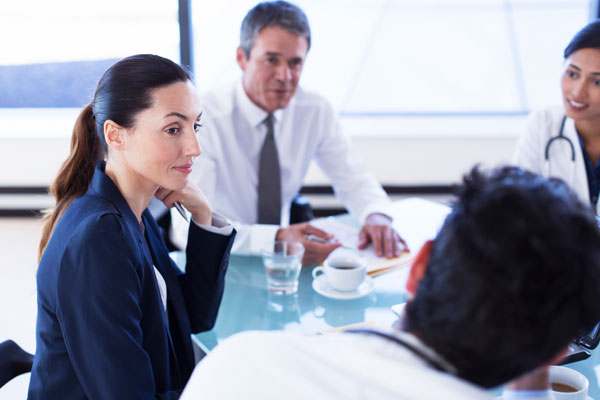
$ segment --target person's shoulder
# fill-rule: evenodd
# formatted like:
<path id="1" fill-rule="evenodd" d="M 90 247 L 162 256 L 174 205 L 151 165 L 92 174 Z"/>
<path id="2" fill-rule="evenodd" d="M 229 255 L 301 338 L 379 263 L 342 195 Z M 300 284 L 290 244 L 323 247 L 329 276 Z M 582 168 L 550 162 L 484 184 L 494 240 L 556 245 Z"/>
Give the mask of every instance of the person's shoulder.
<path id="1" fill-rule="evenodd" d="M 527 125 L 526 136 L 531 137 L 546 138 L 558 134 L 559 127 L 565 115 L 564 107 L 557 105 L 531 111 L 527 120 Z"/>
<path id="2" fill-rule="evenodd" d="M 104 205 L 94 208 L 86 207 L 88 203 L 78 198 L 70 205 L 57 223 L 40 262 L 39 271 L 44 271 L 49 268 L 53 270 L 60 265 L 66 264 L 61 261 L 67 259 L 81 260 L 83 256 L 88 259 L 97 259 L 116 254 L 118 250 L 116 246 L 122 247 L 127 245 L 124 239 L 124 224 L 121 217 L 116 211 Z M 78 263 L 66 263 L 69 268 L 76 268 Z M 62 270 L 63 266 L 58 268 Z"/>
<path id="3" fill-rule="evenodd" d="M 76 246 L 86 246 L 92 244 L 96 241 L 100 241 L 104 243 L 123 243 L 123 237 L 131 236 L 132 230 L 140 226 L 131 227 L 131 220 L 128 224 L 127 219 L 114 203 L 97 194 L 92 191 L 88 191 L 85 195 L 79 197 L 70 204 L 56 226 L 56 230 L 65 236 L 69 238 L 69 247 Z M 98 248 L 96 244 L 93 248 Z"/>
<path id="4" fill-rule="evenodd" d="M 298 86 L 297 90 L 294 96 L 294 100 L 296 105 L 304 107 L 324 108 L 329 109 L 333 109 L 332 103 L 325 97 L 319 93 L 315 91 Z"/>
<path id="5" fill-rule="evenodd" d="M 224 343 L 227 343 L 227 346 L 231 347 L 244 346 L 250 343 L 259 344 L 263 342 L 266 343 L 280 343 L 296 339 L 298 337 L 303 337 L 303 335 L 291 332 L 275 331 L 254 331 L 246 331 L 235 334 L 228 338 Z"/>
<path id="6" fill-rule="evenodd" d="M 299 334 L 281 331 L 244 331 L 233 335 L 220 342 L 217 346 L 208 353 L 197 366 L 182 395 L 182 399 L 192 399 L 202 396 L 209 398 L 240 398 L 255 399 L 270 398 L 280 392 L 282 378 L 297 369 L 297 364 L 299 349 L 293 347 L 289 340 Z M 295 379 L 300 386 L 297 392 L 283 397 L 295 399 L 306 398 L 299 393 L 306 393 L 306 387 L 300 384 L 306 381 L 306 374 L 299 374 Z M 259 360 L 261 373 L 257 375 L 257 360 Z M 290 365 L 296 366 L 290 371 Z M 235 385 L 230 384 L 234 380 Z"/>
<path id="7" fill-rule="evenodd" d="M 305 336 L 299 333 L 279 331 L 245 331 L 233 335 L 225 340 L 210 353 L 216 355 L 227 358 L 229 354 L 247 354 L 256 353 L 256 356 L 268 357 L 276 355 L 282 355 L 291 350 L 298 349 L 298 344 L 304 340 Z"/>
<path id="8" fill-rule="evenodd" d="M 237 81 L 234 81 L 212 87 L 200 95 L 200 103 L 204 114 L 208 117 L 216 118 L 224 115 L 231 114 L 235 105 L 235 96 Z"/>
<path id="9" fill-rule="evenodd" d="M 137 275 L 140 271 L 143 258 L 143 235 L 139 226 L 132 226 L 131 221 L 127 221 L 127 217 L 114 210 L 102 209 L 81 216 L 80 221 L 73 229 L 70 239 L 64 245 L 60 270 L 61 275 L 82 271 L 83 266 L 86 275 L 93 276 L 100 274 L 109 274 L 116 277 L 127 275 L 131 269 Z M 131 268 L 124 268 L 127 264 Z M 139 232 L 135 232 L 136 228 Z"/>
<path id="10" fill-rule="evenodd" d="M 551 124 L 558 120 L 562 119 L 565 114 L 564 107 L 560 105 L 556 105 L 534 110 L 529 114 L 529 120 L 532 121 L 541 122 Z"/>
<path id="11" fill-rule="evenodd" d="M 72 236 L 69 245 L 70 248 L 77 247 L 83 249 L 92 250 L 103 246 L 97 246 L 101 243 L 106 244 L 110 243 L 124 245 L 123 239 L 127 234 L 128 229 L 122 215 L 113 209 L 103 208 L 79 215 L 74 215 L 74 223 L 69 224 L 72 231 Z"/>
<path id="12" fill-rule="evenodd" d="M 338 114 L 332 103 L 322 95 L 314 91 L 305 89 L 299 86 L 290 105 L 296 112 L 300 112 L 308 118 L 311 119 L 316 118 L 317 121 L 331 121 L 336 120 Z"/>

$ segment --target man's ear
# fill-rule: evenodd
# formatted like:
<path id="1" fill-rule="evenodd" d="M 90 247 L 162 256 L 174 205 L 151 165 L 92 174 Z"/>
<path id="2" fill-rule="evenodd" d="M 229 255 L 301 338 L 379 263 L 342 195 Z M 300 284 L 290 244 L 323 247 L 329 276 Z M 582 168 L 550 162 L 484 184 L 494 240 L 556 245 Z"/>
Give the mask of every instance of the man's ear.
<path id="1" fill-rule="evenodd" d="M 417 290 L 418 284 L 425 274 L 433 246 L 434 242 L 435 241 L 429 240 L 422 246 L 417 255 L 411 267 L 408 278 L 406 286 L 407 291 L 413 295 L 415 295 Z"/>
<path id="2" fill-rule="evenodd" d="M 244 51 L 241 47 L 239 45 L 236 51 L 236 60 L 242 71 L 245 71 L 247 62 L 246 56 Z"/>
<path id="3" fill-rule="evenodd" d="M 104 124 L 104 137 L 107 145 L 112 148 L 118 150 L 122 149 L 124 145 L 124 135 L 126 134 L 126 130 L 118 124 L 111 120 L 106 120 Z"/>

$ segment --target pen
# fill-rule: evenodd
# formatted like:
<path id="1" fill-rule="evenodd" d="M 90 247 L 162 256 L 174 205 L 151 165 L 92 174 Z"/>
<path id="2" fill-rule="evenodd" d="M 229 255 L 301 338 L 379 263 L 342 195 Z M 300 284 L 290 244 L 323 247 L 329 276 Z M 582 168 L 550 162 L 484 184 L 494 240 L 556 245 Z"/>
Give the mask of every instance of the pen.
<path id="1" fill-rule="evenodd" d="M 329 239 L 322 238 L 317 236 L 313 234 L 309 234 L 305 235 L 306 239 L 317 242 L 318 243 L 325 244 L 336 243 L 337 241 L 335 238 Z M 348 246 L 344 245 L 340 246 L 347 249 L 355 250 Z"/>
<path id="2" fill-rule="evenodd" d="M 189 222 L 189 219 L 182 205 L 178 202 L 174 202 L 174 206 L 184 219 L 188 222 Z"/>
<path id="3" fill-rule="evenodd" d="M 330 242 L 330 240 L 319 237 L 313 234 L 308 234 L 304 236 L 306 237 L 305 238 L 309 240 L 324 244 Z"/>

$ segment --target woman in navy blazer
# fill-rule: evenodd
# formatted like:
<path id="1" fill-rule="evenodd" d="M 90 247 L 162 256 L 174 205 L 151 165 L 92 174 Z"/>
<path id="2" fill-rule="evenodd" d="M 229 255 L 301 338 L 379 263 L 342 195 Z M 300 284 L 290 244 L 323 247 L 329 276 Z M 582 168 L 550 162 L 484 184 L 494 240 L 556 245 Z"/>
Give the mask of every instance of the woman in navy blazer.
<path id="1" fill-rule="evenodd" d="M 228 257 L 235 233 L 222 217 L 213 214 L 203 194 L 187 180 L 193 161 L 201 152 L 196 138 L 201 112 L 195 90 L 186 71 L 171 61 L 154 55 L 137 55 L 118 61 L 101 78 L 91 104 L 83 109 L 74 128 L 71 153 L 51 188 L 57 205 L 48 215 L 40 246 L 41 259 L 37 276 L 38 296 L 37 345 L 29 391 L 30 399 L 177 399 L 194 367 L 191 333 L 212 329 L 223 292 Z M 171 260 L 156 223 L 146 207 L 154 195 L 170 207 L 177 201 L 190 210 L 194 222 L 190 224 L 186 269 L 183 273 Z"/>

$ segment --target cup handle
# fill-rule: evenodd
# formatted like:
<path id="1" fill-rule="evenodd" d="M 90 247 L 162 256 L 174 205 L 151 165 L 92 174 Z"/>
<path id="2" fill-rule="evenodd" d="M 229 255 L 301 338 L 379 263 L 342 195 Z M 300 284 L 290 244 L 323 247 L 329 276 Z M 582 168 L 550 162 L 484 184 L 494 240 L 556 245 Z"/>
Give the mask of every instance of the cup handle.
<path id="1" fill-rule="evenodd" d="M 319 272 L 324 273 L 324 268 L 322 266 L 318 266 L 313 269 L 312 274 L 313 278 L 317 279 L 318 275 Z"/>

